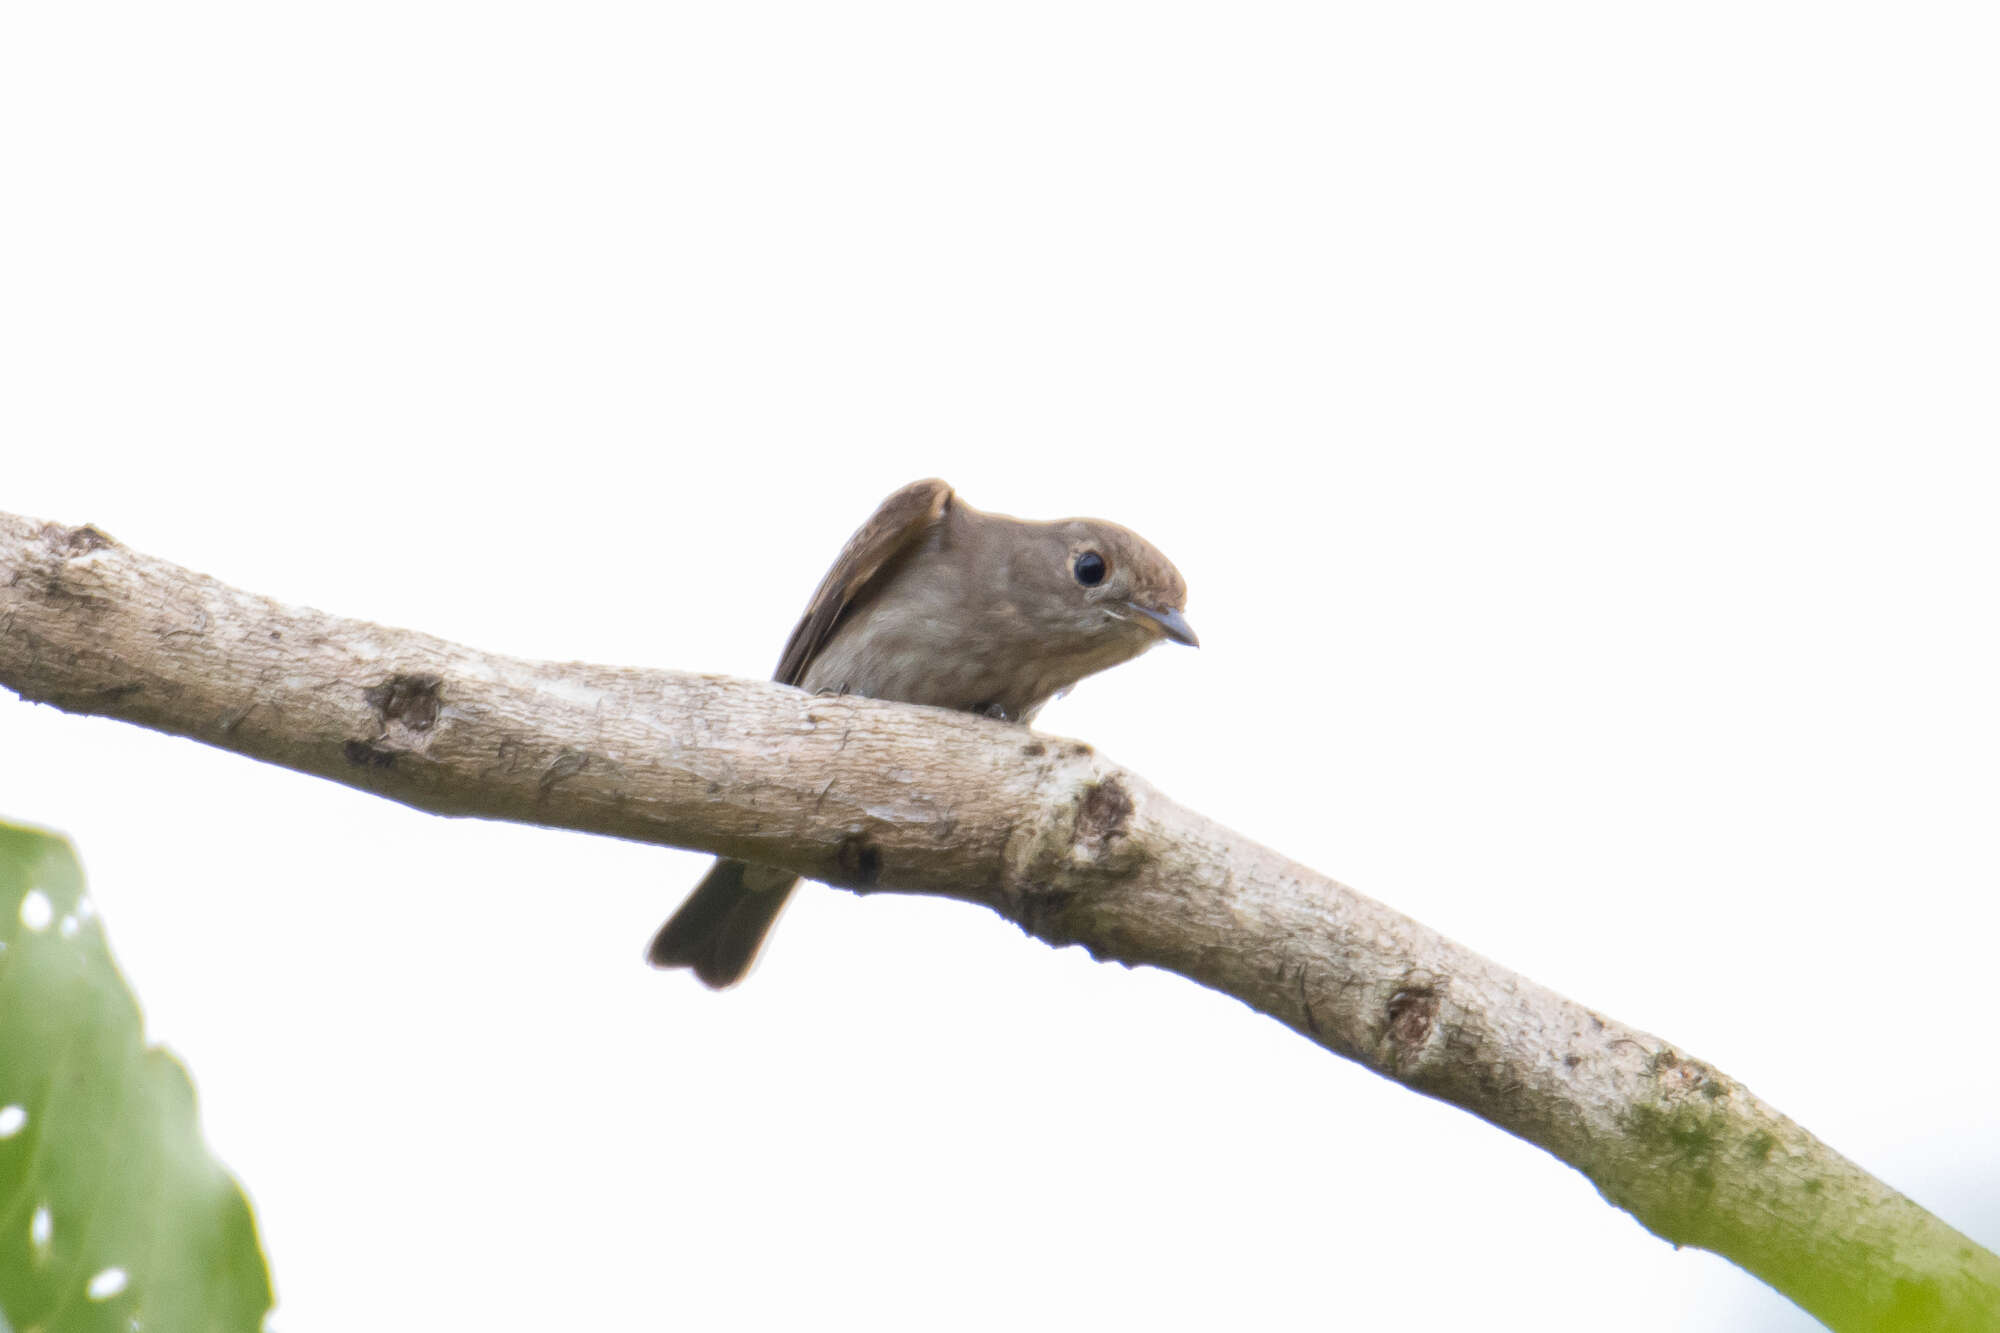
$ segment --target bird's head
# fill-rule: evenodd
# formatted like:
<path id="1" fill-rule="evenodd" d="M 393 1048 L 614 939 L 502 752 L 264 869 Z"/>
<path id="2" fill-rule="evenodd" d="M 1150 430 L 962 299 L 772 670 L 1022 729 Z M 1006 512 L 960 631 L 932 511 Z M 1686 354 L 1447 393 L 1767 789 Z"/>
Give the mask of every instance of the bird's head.
<path id="1" fill-rule="evenodd" d="M 1096 519 L 1072 519 L 1037 525 L 1041 538 L 1024 549 L 1011 574 L 1027 594 L 1016 603 L 1034 609 L 1039 631 L 1055 655 L 1075 660 L 1077 679 L 1134 657 L 1164 640 L 1196 647 L 1199 639 L 1185 618 L 1186 583 L 1174 565 L 1144 538 L 1120 525 Z"/>

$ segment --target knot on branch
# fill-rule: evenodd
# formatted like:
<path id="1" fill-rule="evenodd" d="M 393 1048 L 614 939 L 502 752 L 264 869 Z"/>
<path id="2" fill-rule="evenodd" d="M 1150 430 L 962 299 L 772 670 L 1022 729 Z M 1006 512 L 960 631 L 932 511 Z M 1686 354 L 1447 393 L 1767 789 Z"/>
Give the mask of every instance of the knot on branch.
<path id="1" fill-rule="evenodd" d="M 1421 1062 L 1436 1029 L 1445 983 L 1426 973 L 1416 973 L 1406 978 L 1406 984 L 1391 995 L 1386 1006 L 1387 1023 L 1379 1043 L 1378 1054 L 1383 1067 L 1399 1076 L 1405 1076 Z"/>
<path id="2" fill-rule="evenodd" d="M 1139 801 L 1125 776 L 1097 763 L 1088 747 L 1077 747 L 1063 758 L 1078 762 L 1068 783 L 1057 778 L 1059 796 L 1040 817 L 1017 825 L 1008 849 L 1007 870 L 1000 901 L 993 904 L 1031 935 L 1057 946 L 1093 940 L 1096 934 L 1072 913 L 1087 910 L 1097 885 L 1126 877 L 1147 854 L 1133 829 Z M 1105 957 L 1093 943 L 1093 956 Z"/>
<path id="3" fill-rule="evenodd" d="M 21 562 L 9 571 L 4 586 L 13 586 L 32 574 L 39 584 L 41 594 L 52 602 L 60 602 L 68 606 L 82 605 L 97 611 L 97 597 L 88 578 L 79 579 L 69 568 L 70 561 L 117 545 L 111 537 L 90 524 L 72 527 L 48 521 L 33 532 L 46 554 L 24 543 L 18 550 Z"/>
<path id="4" fill-rule="evenodd" d="M 427 673 L 397 674 L 364 691 L 364 698 L 385 728 L 397 723 L 413 732 L 429 731 L 435 724 L 439 711 L 439 694 L 442 684 L 442 677 Z"/>
<path id="5" fill-rule="evenodd" d="M 377 735 L 346 741 L 342 751 L 349 763 L 362 767 L 391 768 L 400 756 L 427 747 L 441 712 L 442 677 L 428 673 L 405 673 L 392 676 L 363 690 L 363 698 L 375 716 Z"/>
<path id="6" fill-rule="evenodd" d="M 1684 1057 L 1672 1048 L 1664 1046 L 1652 1056 L 1651 1068 L 1660 1097 L 1666 1102 L 1696 1097 L 1711 1101 L 1727 1095 L 1727 1088 L 1714 1070 L 1702 1062 Z"/>
<path id="7" fill-rule="evenodd" d="M 114 539 L 93 525 L 87 524 L 71 527 L 51 522 L 44 525 L 39 534 L 42 540 L 60 556 L 66 559 L 117 545 Z"/>
<path id="8" fill-rule="evenodd" d="M 1115 774 L 1089 784 L 1078 803 L 1072 844 L 1079 855 L 1098 860 L 1109 848 L 1112 841 L 1124 835 L 1127 823 L 1134 810 L 1133 798 Z"/>
<path id="9" fill-rule="evenodd" d="M 840 841 L 835 852 L 835 863 L 844 886 L 863 893 L 875 885 L 880 878 L 881 864 L 880 851 L 865 833 L 856 832 L 849 834 Z"/>

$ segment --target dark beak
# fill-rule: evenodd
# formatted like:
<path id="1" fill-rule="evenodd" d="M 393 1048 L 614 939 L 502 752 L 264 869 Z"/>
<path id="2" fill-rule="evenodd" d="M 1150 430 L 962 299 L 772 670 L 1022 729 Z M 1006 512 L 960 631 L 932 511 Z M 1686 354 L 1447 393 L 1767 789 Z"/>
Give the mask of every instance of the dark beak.
<path id="1" fill-rule="evenodd" d="M 1195 633 L 1178 609 L 1161 610 L 1135 603 L 1128 603 L 1133 610 L 1157 623 L 1166 638 L 1189 647 L 1199 647 L 1199 641 Z"/>

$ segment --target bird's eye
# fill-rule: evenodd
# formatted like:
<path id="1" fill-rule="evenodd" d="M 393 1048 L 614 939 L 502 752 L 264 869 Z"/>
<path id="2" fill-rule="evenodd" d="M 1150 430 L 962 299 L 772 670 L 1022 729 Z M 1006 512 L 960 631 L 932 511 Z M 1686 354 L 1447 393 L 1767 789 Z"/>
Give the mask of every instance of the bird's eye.
<path id="1" fill-rule="evenodd" d="M 1093 587 L 1102 582 L 1107 572 L 1106 562 L 1100 554 L 1094 551 L 1085 551 L 1076 556 L 1073 565 L 1073 573 L 1079 583 L 1087 587 Z"/>

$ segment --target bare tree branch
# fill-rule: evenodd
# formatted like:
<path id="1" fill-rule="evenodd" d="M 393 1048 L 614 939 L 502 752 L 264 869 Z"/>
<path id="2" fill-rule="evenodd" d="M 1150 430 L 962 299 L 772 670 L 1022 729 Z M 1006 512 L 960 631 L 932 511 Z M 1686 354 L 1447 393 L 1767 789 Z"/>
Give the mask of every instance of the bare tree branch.
<path id="1" fill-rule="evenodd" d="M 1376 902 L 1176 805 L 1084 745 L 977 717 L 723 677 L 510 659 L 414 633 L 282 605 L 122 547 L 101 533 L 0 514 L 0 682 L 25 699 L 138 724 L 330 779 L 439 814 L 504 819 L 716 852 L 779 866 L 840 886 L 938 894 L 984 904 L 1051 944 L 1081 943 L 1097 957 L 1166 968 L 1233 997 L 1408 1088 L 1455 1104 L 1567 1161 L 1662 1239 L 1713 1250 L 1756 1274 L 1837 1330 L 2000 1328 L 2000 1260 L 1856 1167 L 1716 1069 L 1508 971 Z"/>

